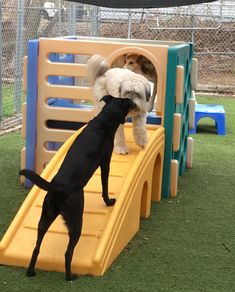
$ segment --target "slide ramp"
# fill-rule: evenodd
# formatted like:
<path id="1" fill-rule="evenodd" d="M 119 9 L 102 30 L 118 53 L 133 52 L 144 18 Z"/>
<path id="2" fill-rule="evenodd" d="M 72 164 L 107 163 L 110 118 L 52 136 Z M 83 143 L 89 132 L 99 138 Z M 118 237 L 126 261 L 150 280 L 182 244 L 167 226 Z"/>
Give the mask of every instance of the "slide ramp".
<path id="1" fill-rule="evenodd" d="M 149 217 L 151 200 L 159 201 L 161 197 L 162 171 L 164 155 L 164 127 L 148 125 L 148 146 L 143 150 L 136 146 L 133 140 L 131 124 L 126 124 L 125 132 L 131 153 L 127 155 L 119 155 L 113 154 L 111 162 L 109 184 L 110 197 L 118 199 L 113 207 L 106 207 L 102 199 L 100 169 L 97 170 L 85 188 L 85 206 L 84 210 L 82 234 L 74 252 L 72 267 L 74 273 L 83 274 L 102 275 L 112 263 L 139 229 L 140 217 Z M 37 227 L 44 197 L 46 192 L 34 186 L 29 193 L 0 243 L 0 264 L 27 267 L 36 241 L 37 233 Z M 60 215 L 50 227 L 43 241 L 37 263 L 36 268 L 44 270 L 64 272 L 64 254 L 67 247 L 68 239 L 67 230 Z M 81 128 L 67 140 L 54 156 L 41 175 L 45 178 L 51 180 L 62 163 L 63 159 L 74 139 L 81 132 Z"/>

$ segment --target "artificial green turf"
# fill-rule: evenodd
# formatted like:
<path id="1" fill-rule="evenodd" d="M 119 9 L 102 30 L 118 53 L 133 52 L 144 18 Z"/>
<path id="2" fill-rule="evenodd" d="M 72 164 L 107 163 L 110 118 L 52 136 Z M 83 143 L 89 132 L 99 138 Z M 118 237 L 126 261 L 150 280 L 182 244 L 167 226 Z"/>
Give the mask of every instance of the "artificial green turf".
<path id="1" fill-rule="evenodd" d="M 227 136 L 219 136 L 214 133 L 213 124 L 205 119 L 200 122 L 199 133 L 193 135 L 194 143 L 193 168 L 185 173 L 179 180 L 179 189 L 177 198 L 162 200 L 160 204 L 153 203 L 150 217 L 141 221 L 141 229 L 109 269 L 103 277 L 81 276 L 76 282 L 68 283 L 64 280 L 64 274 L 51 272 L 37 271 L 37 276 L 29 279 L 25 277 L 25 269 L 4 266 L 0 266 L 0 291 L 91 291 L 132 291 L 146 291 L 229 292 L 235 291 L 234 281 L 235 277 L 234 269 L 235 265 L 234 253 L 235 237 L 235 115 L 235 98 L 198 97 L 197 101 L 203 103 L 219 103 L 224 105 L 226 112 L 226 122 Z M 0 237 L 2 237 L 28 191 L 19 186 L 17 174 L 20 166 L 20 150 L 23 144 L 18 132 L 0 138 Z"/>
<path id="2" fill-rule="evenodd" d="M 2 102 L 2 110 L 3 110 L 2 114 L 4 118 L 10 117 L 14 115 L 16 111 L 15 110 L 15 106 L 19 107 L 20 108 L 16 110 L 18 111 L 22 106 L 22 105 L 25 101 L 25 96 L 23 92 L 21 93 L 19 105 L 16 105 L 14 99 L 14 85 L 12 84 L 4 84 L 2 88 L 2 95 L 3 93 Z"/>

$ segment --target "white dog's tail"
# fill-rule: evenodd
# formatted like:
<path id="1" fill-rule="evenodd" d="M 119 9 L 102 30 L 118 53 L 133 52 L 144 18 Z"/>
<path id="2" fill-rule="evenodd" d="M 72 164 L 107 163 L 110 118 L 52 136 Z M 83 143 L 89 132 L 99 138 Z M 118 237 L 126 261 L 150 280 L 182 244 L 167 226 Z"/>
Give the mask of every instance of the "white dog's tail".
<path id="1" fill-rule="evenodd" d="M 101 76 L 109 69 L 107 61 L 105 58 L 99 55 L 93 55 L 88 59 L 87 66 L 87 75 L 88 79 L 92 86 L 95 82 L 97 78 Z"/>

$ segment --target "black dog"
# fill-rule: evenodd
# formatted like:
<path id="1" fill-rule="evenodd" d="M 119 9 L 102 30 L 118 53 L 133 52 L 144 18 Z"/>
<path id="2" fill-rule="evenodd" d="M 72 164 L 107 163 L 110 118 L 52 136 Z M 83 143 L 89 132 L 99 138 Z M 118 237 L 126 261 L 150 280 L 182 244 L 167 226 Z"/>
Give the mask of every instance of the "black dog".
<path id="1" fill-rule="evenodd" d="M 125 122 L 125 118 L 129 111 L 135 108 L 135 104 L 128 98 L 116 98 L 108 95 L 101 98 L 106 103 L 99 115 L 89 122 L 85 129 L 81 132 L 70 147 L 58 172 L 49 183 L 33 171 L 25 169 L 20 171 L 20 175 L 23 175 L 44 190 L 48 191 L 43 203 L 42 212 L 38 227 L 38 237 L 26 275 L 30 277 L 35 276 L 35 266 L 43 238 L 49 227 L 59 214 L 62 215 L 69 232 L 69 241 L 65 255 L 65 262 L 66 280 L 72 281 L 76 279 L 76 275 L 73 275 L 71 271 L 71 263 L 74 249 L 81 235 L 83 211 L 84 207 L 84 193 L 83 189 L 97 168 L 100 166 L 103 192 L 103 199 L 107 206 L 111 206 L 115 204 L 115 199 L 110 199 L 108 193 L 108 180 L 110 163 L 113 147 L 114 136 L 117 129 L 120 124 Z"/>

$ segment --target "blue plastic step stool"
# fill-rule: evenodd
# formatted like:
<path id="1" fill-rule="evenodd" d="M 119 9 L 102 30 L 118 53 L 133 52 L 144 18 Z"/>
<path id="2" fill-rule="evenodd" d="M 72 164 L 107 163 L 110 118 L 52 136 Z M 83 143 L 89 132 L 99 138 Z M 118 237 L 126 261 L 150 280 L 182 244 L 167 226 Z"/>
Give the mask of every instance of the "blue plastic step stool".
<path id="1" fill-rule="evenodd" d="M 194 128 L 188 132 L 191 134 L 195 134 L 196 132 L 197 125 L 199 120 L 205 117 L 207 117 L 213 119 L 215 122 L 215 126 L 217 129 L 217 134 L 220 135 L 226 135 L 225 116 L 226 113 L 225 112 L 223 105 L 213 104 L 196 104 L 195 113 L 195 117 Z"/>

